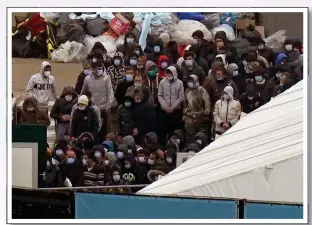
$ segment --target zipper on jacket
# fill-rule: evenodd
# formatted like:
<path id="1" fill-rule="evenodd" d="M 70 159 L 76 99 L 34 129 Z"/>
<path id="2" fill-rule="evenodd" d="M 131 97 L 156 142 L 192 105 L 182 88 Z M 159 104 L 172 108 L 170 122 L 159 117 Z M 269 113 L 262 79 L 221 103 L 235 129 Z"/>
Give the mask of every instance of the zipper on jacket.
<path id="1" fill-rule="evenodd" d="M 227 124 L 228 112 L 229 100 L 228 102 L 227 100 L 227 104 L 226 117 L 226 121 L 225 121 Z"/>
<path id="2" fill-rule="evenodd" d="M 171 107 L 171 81 L 170 84 L 170 102 L 169 107 Z"/>

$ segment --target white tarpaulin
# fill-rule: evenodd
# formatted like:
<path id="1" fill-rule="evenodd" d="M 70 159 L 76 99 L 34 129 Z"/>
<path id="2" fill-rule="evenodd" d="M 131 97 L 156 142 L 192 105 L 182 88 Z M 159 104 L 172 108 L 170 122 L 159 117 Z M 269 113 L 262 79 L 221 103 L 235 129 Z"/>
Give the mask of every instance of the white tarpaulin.
<path id="1" fill-rule="evenodd" d="M 239 122 L 214 142 L 167 175 L 138 192 L 138 194 L 167 194 L 197 196 L 222 197 L 247 199 L 251 200 L 274 201 L 303 202 L 303 86 L 302 81 L 273 99 L 268 103 L 241 119 Z"/>

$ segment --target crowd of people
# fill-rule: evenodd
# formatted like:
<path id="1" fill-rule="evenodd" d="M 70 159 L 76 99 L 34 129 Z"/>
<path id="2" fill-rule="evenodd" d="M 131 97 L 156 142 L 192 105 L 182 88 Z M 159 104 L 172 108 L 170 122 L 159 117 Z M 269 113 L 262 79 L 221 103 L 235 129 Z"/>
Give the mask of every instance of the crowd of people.
<path id="1" fill-rule="evenodd" d="M 103 43 L 97 42 L 88 57 L 82 64 L 82 72 L 78 75 L 75 87 L 67 86 L 59 96 L 57 96 L 52 65 L 43 61 L 39 72 L 31 77 L 26 89 L 29 96 L 24 102 L 22 109 L 16 107 L 13 117 L 13 124 L 42 124 L 49 127 L 48 103 L 51 98 L 56 99 L 49 116 L 56 121 L 56 138 L 54 147 L 48 145 L 47 156 L 47 187 L 66 187 L 144 184 L 151 183 L 173 170 L 176 166 L 177 152 L 198 152 L 237 123 L 240 119 L 241 113 L 249 113 L 261 106 L 299 81 L 303 78 L 303 61 L 302 44 L 299 40 L 286 39 L 283 50 L 277 53 L 265 46 L 264 40 L 259 35 L 248 39 L 250 46 L 243 54 L 239 55 L 223 31 L 217 32 L 213 41 L 205 41 L 203 31 L 197 30 L 192 34 L 193 44 L 186 46 L 182 49 L 164 32 L 158 37 L 147 41 L 148 45 L 143 51 L 137 42 L 138 38 L 131 32 L 126 33 L 124 45 L 118 46 L 115 56 L 109 57 Z M 121 188 L 115 187 L 105 190 L 113 192 L 132 192 L 138 189 L 122 186 Z"/>

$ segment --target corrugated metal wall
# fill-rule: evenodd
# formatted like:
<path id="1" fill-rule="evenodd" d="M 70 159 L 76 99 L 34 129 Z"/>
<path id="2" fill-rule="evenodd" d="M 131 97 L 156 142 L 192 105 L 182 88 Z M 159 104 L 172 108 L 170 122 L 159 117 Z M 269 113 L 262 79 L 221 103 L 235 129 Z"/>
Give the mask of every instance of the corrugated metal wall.
<path id="1" fill-rule="evenodd" d="M 274 33 L 279 30 L 286 30 L 287 32 L 287 36 L 292 37 L 299 38 L 303 41 L 303 13 L 292 12 L 290 13 L 260 13 L 260 17 L 259 19 L 260 24 L 264 26 L 265 28 L 265 33 L 266 37 Z"/>

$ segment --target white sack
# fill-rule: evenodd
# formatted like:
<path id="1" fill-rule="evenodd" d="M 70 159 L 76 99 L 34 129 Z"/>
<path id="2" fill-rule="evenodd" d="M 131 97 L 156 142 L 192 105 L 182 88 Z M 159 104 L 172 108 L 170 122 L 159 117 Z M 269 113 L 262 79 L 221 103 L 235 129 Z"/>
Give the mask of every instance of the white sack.
<path id="1" fill-rule="evenodd" d="M 278 52 L 282 50 L 283 48 L 284 42 L 287 36 L 286 35 L 286 31 L 284 30 L 280 30 L 275 33 L 271 35 L 264 39 L 265 43 L 266 46 L 272 48 L 274 52 Z"/>
<path id="2" fill-rule="evenodd" d="M 204 39 L 208 41 L 211 41 L 212 39 L 212 35 L 211 31 L 208 30 L 206 26 L 199 22 L 194 20 L 181 20 L 178 24 L 175 31 L 172 35 L 172 39 L 176 41 L 177 41 L 177 43 L 184 45 L 188 45 L 193 43 L 193 41 L 192 34 L 197 30 L 201 30 L 204 34 Z"/>
<path id="3" fill-rule="evenodd" d="M 57 17 L 58 19 L 59 13 L 51 12 L 40 12 L 40 16 L 46 20 L 44 21 L 50 22 L 54 22 L 54 21 Z"/>
<path id="4" fill-rule="evenodd" d="M 226 34 L 227 38 L 229 41 L 233 41 L 236 38 L 235 33 L 233 28 L 227 24 L 221 24 L 221 25 L 212 29 L 212 32 L 215 37 L 215 34 L 219 31 L 224 31 Z"/>
<path id="5" fill-rule="evenodd" d="M 90 53 L 95 43 L 96 42 L 100 42 L 103 44 L 107 51 L 107 55 L 111 57 L 113 57 L 114 56 L 117 49 L 117 46 L 115 42 L 116 39 L 112 37 L 107 35 L 108 36 L 99 36 L 94 38 L 94 37 L 87 35 L 84 40 L 84 43 L 87 49 L 88 54 Z"/>
<path id="6" fill-rule="evenodd" d="M 58 48 L 52 52 L 51 58 L 53 61 L 60 62 L 68 63 L 69 62 L 80 62 L 87 58 L 88 52 L 86 47 L 82 44 L 74 41 L 72 42 L 67 41 L 66 43 L 60 45 L 59 48 Z"/>

